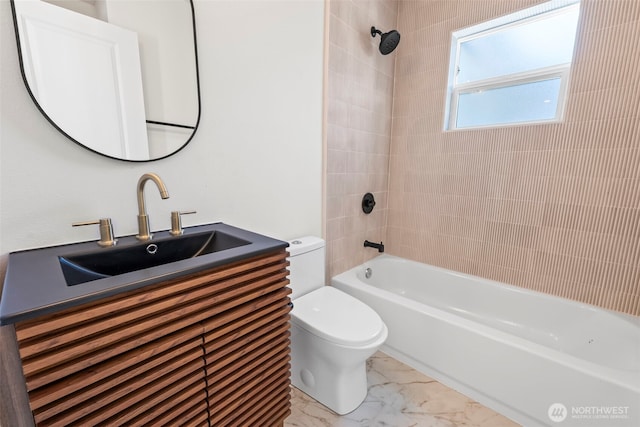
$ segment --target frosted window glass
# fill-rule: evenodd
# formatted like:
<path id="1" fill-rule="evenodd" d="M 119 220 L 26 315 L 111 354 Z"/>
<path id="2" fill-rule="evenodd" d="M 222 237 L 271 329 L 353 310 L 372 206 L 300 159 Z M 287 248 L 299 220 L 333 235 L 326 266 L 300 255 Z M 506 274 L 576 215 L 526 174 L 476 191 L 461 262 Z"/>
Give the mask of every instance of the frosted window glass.
<path id="1" fill-rule="evenodd" d="M 558 105 L 558 95 L 561 82 L 560 78 L 552 79 L 468 93 L 461 93 L 458 99 L 458 110 L 456 127 L 459 128 L 538 121 L 551 120 L 555 118 Z"/>
<path id="2" fill-rule="evenodd" d="M 520 25 L 510 26 L 482 36 L 465 41 L 460 44 L 460 55 L 458 64 L 459 72 L 457 78 L 459 84 L 552 66 L 571 63 L 579 12 L 578 7 L 573 7 L 562 13 L 524 23 Z"/>

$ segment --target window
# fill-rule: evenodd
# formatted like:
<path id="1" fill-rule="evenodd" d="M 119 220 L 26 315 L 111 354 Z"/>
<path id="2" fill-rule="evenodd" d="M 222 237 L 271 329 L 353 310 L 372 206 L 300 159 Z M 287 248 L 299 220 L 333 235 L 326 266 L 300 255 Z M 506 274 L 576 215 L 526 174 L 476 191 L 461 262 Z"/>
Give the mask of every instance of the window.
<path id="1" fill-rule="evenodd" d="M 445 129 L 459 129 L 516 124 L 561 121 L 564 109 L 565 96 L 573 53 L 579 10 L 579 0 L 556 0 L 465 29 L 453 32 Z"/>

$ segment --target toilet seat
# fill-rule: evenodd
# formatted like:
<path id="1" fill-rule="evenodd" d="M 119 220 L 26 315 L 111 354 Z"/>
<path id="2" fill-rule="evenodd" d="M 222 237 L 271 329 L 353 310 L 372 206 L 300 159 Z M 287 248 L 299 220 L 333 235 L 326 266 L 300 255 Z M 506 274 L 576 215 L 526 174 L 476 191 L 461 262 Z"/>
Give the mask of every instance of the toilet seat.
<path id="1" fill-rule="evenodd" d="M 292 322 L 311 333 L 333 343 L 349 346 L 365 346 L 374 342 L 379 339 L 385 328 L 382 319 L 373 309 L 357 299 L 341 291 L 329 286 L 324 286 L 294 300 L 294 307 L 290 314 Z"/>

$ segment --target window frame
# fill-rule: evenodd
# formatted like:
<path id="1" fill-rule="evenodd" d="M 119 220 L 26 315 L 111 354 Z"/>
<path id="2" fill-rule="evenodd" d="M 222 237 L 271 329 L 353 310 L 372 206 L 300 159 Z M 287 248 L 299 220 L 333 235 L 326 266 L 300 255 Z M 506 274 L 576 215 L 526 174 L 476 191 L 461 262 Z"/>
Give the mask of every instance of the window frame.
<path id="1" fill-rule="evenodd" d="M 526 25 L 532 22 L 566 12 L 568 8 L 580 8 L 580 0 L 552 0 L 552 1 L 512 14 L 503 16 L 477 25 L 453 32 L 451 39 L 451 58 L 449 70 L 449 82 L 447 90 L 444 130 L 449 131 L 524 125 L 562 122 L 567 100 L 567 93 L 572 62 L 489 78 L 461 84 L 457 83 L 460 55 L 460 45 L 467 41 L 486 36 L 511 27 Z M 560 84 L 555 115 L 552 119 L 544 119 L 529 121 L 502 123 L 494 123 L 485 125 L 457 127 L 458 107 L 460 95 L 548 80 L 560 78 Z"/>

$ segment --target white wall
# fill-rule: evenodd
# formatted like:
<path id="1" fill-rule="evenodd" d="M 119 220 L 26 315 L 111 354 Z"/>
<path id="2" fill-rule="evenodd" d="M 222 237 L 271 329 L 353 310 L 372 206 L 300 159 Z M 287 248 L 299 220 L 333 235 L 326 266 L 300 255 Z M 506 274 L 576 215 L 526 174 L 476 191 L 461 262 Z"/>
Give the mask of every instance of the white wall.
<path id="1" fill-rule="evenodd" d="M 152 230 L 169 229 L 169 211 L 195 209 L 199 213 L 183 217 L 184 226 L 220 221 L 283 239 L 322 232 L 322 93 L 324 9 L 323 0 L 255 1 L 195 0 L 201 83 L 202 113 L 200 126 L 190 145 L 170 158 L 150 163 L 127 163 L 98 156 L 64 138 L 41 115 L 27 94 L 20 75 L 9 1 L 0 0 L 0 267 L 5 266 L 7 252 L 99 238 L 97 227 L 71 228 L 72 222 L 111 216 L 117 236 L 136 234 L 136 182 L 144 172 L 156 172 L 163 178 L 171 195 L 170 199 L 162 201 L 151 183 L 147 184 L 146 199 Z"/>

